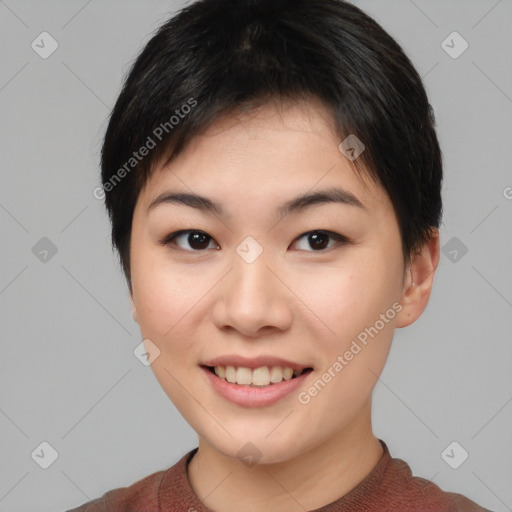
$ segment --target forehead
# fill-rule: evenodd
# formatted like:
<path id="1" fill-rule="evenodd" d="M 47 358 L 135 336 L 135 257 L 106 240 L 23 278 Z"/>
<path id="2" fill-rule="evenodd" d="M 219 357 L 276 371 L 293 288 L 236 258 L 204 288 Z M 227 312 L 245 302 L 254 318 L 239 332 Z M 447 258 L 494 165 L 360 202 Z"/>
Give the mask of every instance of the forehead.
<path id="1" fill-rule="evenodd" d="M 384 190 L 367 176 L 358 174 L 353 165 L 339 150 L 340 138 L 337 134 L 332 116 L 329 111 L 319 100 L 312 99 L 307 102 L 284 100 L 270 102 L 256 108 L 231 113 L 220 118 L 205 131 L 191 140 L 183 152 L 170 163 L 163 165 L 157 162 L 139 198 L 146 208 L 157 196 L 169 190 L 206 195 L 222 202 L 239 203 L 239 207 L 248 207 L 250 202 L 265 205 L 285 202 L 292 197 L 319 189 L 342 187 L 353 194 L 369 209 L 389 209 L 391 204 Z"/>

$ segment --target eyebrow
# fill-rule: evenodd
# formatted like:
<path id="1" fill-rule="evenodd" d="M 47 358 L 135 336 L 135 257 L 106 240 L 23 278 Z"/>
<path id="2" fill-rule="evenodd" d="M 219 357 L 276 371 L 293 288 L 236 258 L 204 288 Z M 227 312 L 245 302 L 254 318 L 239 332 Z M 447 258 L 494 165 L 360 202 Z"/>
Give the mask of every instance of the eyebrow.
<path id="1" fill-rule="evenodd" d="M 278 213 L 283 217 L 288 214 L 302 211 L 307 208 L 317 205 L 329 203 L 337 203 L 356 207 L 364 211 L 368 211 L 367 207 L 352 193 L 341 188 L 333 187 L 326 189 L 304 194 L 285 202 L 282 206 L 277 209 Z M 161 194 L 151 202 L 147 209 L 147 213 L 162 204 L 168 204 L 185 205 L 207 213 L 223 216 L 224 212 L 222 205 L 206 197 L 191 193 L 185 193 L 168 191 Z"/>

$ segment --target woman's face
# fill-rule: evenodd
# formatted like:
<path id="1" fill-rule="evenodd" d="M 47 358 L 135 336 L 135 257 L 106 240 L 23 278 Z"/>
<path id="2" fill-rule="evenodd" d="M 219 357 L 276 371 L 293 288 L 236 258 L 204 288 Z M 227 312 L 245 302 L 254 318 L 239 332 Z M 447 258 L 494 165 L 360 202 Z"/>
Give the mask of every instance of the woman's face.
<path id="1" fill-rule="evenodd" d="M 157 357 L 151 366 L 164 391 L 196 432 L 217 451 L 234 458 L 248 442 L 256 447 L 261 463 L 285 461 L 299 455 L 342 433 L 369 426 L 371 393 L 386 360 L 399 314 L 404 272 L 399 229 L 392 205 L 384 190 L 369 181 L 366 189 L 342 153 L 325 108 L 315 102 L 308 105 L 289 104 L 281 111 L 270 105 L 239 118 L 226 118 L 195 139 L 180 156 L 165 168 L 156 168 L 139 197 L 134 213 L 131 240 L 132 299 L 146 348 Z M 307 201 L 285 212 L 284 207 L 299 196 L 340 189 L 338 198 L 355 197 L 350 201 Z M 226 371 L 230 380 L 254 379 L 258 385 L 227 383 L 204 366 L 234 366 Z M 192 194 L 208 198 L 209 202 L 175 197 L 149 205 L 163 194 Z M 282 366 L 298 369 L 311 368 L 292 380 Z M 192 230 L 173 238 L 168 235 L 184 230 Z M 278 383 L 264 384 L 271 376 Z"/>

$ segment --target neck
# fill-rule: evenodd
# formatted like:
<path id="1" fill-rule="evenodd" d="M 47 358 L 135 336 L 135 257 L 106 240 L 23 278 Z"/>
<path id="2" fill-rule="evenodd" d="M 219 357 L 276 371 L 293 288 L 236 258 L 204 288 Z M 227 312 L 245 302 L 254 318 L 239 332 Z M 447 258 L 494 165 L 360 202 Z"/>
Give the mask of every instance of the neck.
<path id="1" fill-rule="evenodd" d="M 242 503 L 245 512 L 258 512 L 262 510 L 286 510 L 291 512 L 317 509 L 335 501 L 353 489 L 369 474 L 379 461 L 383 452 L 381 444 L 372 432 L 369 413 L 363 422 L 357 421 L 319 445 L 290 460 L 271 464 L 258 464 L 252 467 L 247 467 L 238 460 L 226 456 L 219 452 L 203 438 L 199 437 L 199 449 L 190 462 L 188 469 L 188 477 L 192 488 L 201 501 L 209 508 L 215 511 L 230 512 L 239 512 Z"/>

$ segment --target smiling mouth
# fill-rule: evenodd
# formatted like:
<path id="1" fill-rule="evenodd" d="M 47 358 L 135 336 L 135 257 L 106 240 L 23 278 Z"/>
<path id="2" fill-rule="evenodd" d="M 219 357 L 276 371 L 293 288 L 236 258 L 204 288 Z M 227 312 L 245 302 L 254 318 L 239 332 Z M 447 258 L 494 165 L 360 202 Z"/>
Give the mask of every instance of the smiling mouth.
<path id="1" fill-rule="evenodd" d="M 271 367 L 265 366 L 253 369 L 245 367 L 223 366 L 205 366 L 201 366 L 209 371 L 220 379 L 233 384 L 238 385 L 259 387 L 270 386 L 285 381 L 295 379 L 302 375 L 313 371 L 313 368 L 309 367 L 303 369 L 297 370 L 288 367 L 274 366 Z"/>

